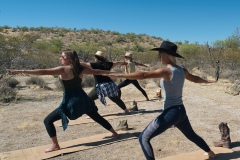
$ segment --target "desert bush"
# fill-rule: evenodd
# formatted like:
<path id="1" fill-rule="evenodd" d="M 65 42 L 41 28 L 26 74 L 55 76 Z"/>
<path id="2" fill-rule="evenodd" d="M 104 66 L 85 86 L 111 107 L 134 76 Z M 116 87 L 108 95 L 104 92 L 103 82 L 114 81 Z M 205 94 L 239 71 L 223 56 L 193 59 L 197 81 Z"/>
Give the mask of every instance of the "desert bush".
<path id="1" fill-rule="evenodd" d="M 17 93 L 16 89 L 12 88 L 11 87 L 2 85 L 0 88 L 0 101 L 4 103 L 7 103 L 15 99 L 15 98 L 17 94 Z"/>
<path id="2" fill-rule="evenodd" d="M 19 80 L 18 82 L 15 78 L 9 77 L 11 78 L 3 78 L 0 80 L 1 86 L 7 86 L 13 88 L 15 88 L 18 83 L 19 85 Z"/>
<path id="3" fill-rule="evenodd" d="M 55 87 L 56 85 L 56 90 L 62 90 L 63 88 L 61 83 L 59 79 L 56 79 L 54 82 Z"/>
<path id="4" fill-rule="evenodd" d="M 19 82 L 17 79 L 13 78 L 9 78 L 5 79 L 5 80 L 8 87 L 15 88 L 16 86 L 17 84 L 18 86 Z"/>
<path id="5" fill-rule="evenodd" d="M 82 86 L 83 87 L 94 87 L 95 83 L 94 80 L 93 75 L 86 75 L 83 77 Z"/>
<path id="6" fill-rule="evenodd" d="M 231 82 L 235 82 L 234 81 L 239 79 L 240 75 L 239 71 L 237 70 L 224 70 L 224 71 L 220 73 L 220 78 L 227 79 L 231 81 Z"/>
<path id="7" fill-rule="evenodd" d="M 27 80 L 26 81 L 26 85 L 36 85 L 42 88 L 46 87 L 46 83 L 43 78 L 39 77 L 32 77 Z"/>
<path id="8" fill-rule="evenodd" d="M 98 50 L 102 50 L 106 52 L 109 60 L 122 61 L 124 53 L 128 50 L 133 51 L 134 60 L 141 63 L 148 64 L 152 66 L 151 70 L 157 67 L 153 66 L 160 61 L 157 57 L 158 52 L 150 51 L 151 48 L 158 46 L 163 39 L 160 37 L 150 36 L 143 34 L 137 34 L 133 33 L 121 34 L 117 32 L 90 29 L 90 30 L 85 29 L 77 30 L 76 28 L 72 29 L 58 28 L 50 28 L 41 26 L 36 28 L 32 27 L 28 28 L 18 26 L 14 29 L 6 25 L 0 27 L 0 74 L 4 74 L 6 68 L 29 69 L 54 67 L 59 64 L 58 52 L 64 48 L 69 48 L 77 51 L 80 59 L 87 62 L 92 61 L 94 56 L 90 55 Z M 214 65 L 217 59 L 212 59 L 208 51 L 208 46 L 196 44 L 191 44 L 186 39 L 184 43 L 180 41 L 175 42 L 179 47 L 178 52 L 186 59 L 177 59 L 178 64 L 191 70 L 196 67 L 198 67 L 206 71 L 211 75 L 214 75 L 215 70 Z M 226 71 L 231 70 L 239 70 L 240 62 L 239 33 L 238 28 L 234 34 L 230 36 L 225 40 L 216 41 L 213 45 L 211 50 L 215 58 L 220 54 L 220 66 L 222 69 L 221 75 L 223 76 L 227 75 Z M 239 79 L 239 73 L 238 75 L 226 76 L 227 79 Z M 5 35 L 8 31 L 13 31 L 13 36 Z M 223 48 L 223 52 L 219 53 L 219 48 Z M 22 30 L 27 31 L 30 33 L 22 33 Z"/>
<path id="9" fill-rule="evenodd" d="M 234 91 L 238 92 L 238 96 L 240 92 L 240 80 L 236 80 L 233 85 L 232 87 Z"/>

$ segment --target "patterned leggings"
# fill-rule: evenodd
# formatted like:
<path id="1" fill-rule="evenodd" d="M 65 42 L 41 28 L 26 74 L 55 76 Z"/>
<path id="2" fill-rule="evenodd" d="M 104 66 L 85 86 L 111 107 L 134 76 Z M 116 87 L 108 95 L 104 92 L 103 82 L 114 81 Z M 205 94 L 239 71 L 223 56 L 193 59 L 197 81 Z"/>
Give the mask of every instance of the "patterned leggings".
<path id="1" fill-rule="evenodd" d="M 139 137 L 139 141 L 144 154 L 147 160 L 155 160 L 154 155 L 152 147 L 150 141 L 152 138 L 162 133 L 170 127 L 174 125 L 191 141 L 206 152 L 207 152 L 211 151 L 209 147 L 203 139 L 194 132 L 187 116 L 186 113 L 185 107 L 183 105 L 179 105 L 177 106 L 173 106 L 163 111 L 163 113 L 161 114 L 152 121 L 142 132 Z"/>

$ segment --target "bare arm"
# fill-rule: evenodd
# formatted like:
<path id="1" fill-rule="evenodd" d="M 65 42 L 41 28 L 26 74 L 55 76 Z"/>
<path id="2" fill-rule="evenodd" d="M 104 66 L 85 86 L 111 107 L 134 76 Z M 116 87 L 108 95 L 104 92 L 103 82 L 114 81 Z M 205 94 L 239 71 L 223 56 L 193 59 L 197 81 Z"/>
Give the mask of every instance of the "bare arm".
<path id="1" fill-rule="evenodd" d="M 190 74 L 187 69 L 184 69 L 185 78 L 190 81 L 196 83 L 213 83 L 214 81 L 202 79 L 201 77 Z"/>
<path id="2" fill-rule="evenodd" d="M 112 68 L 113 68 L 118 65 L 125 65 L 125 62 L 121 61 L 115 61 L 117 62 L 113 62 L 113 64 Z"/>
<path id="3" fill-rule="evenodd" d="M 84 70 L 81 72 L 84 74 L 89 74 L 98 75 L 107 74 L 114 73 L 114 72 L 106 70 L 95 69 L 87 68 L 89 67 L 84 67 Z"/>
<path id="4" fill-rule="evenodd" d="M 135 65 L 140 66 L 146 67 L 150 67 L 150 66 L 137 62 L 133 61 L 135 62 Z"/>
<path id="5" fill-rule="evenodd" d="M 104 76 L 107 76 L 111 78 L 119 78 L 136 79 L 140 79 L 157 78 L 165 78 L 169 77 L 169 72 L 165 69 L 156 69 L 158 70 L 150 71 L 140 71 L 127 74 L 104 74 Z"/>
<path id="6" fill-rule="evenodd" d="M 58 67 L 46 69 L 42 69 L 28 70 L 7 70 L 10 72 L 19 74 L 23 73 L 26 74 L 41 75 L 61 75 L 63 74 L 65 69 L 64 66 L 60 66 Z"/>
<path id="7" fill-rule="evenodd" d="M 89 63 L 84 62 L 80 62 L 81 65 L 86 67 L 92 69 L 91 64 Z"/>

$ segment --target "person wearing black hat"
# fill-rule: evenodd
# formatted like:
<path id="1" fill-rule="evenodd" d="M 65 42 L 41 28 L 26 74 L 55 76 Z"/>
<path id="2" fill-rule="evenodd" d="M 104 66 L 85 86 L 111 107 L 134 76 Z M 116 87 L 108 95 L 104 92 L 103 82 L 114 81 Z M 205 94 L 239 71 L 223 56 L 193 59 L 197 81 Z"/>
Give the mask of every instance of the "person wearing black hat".
<path id="1" fill-rule="evenodd" d="M 136 71 L 135 66 L 137 66 L 150 67 L 146 65 L 138 62 L 134 61 L 132 56 L 132 52 L 128 51 L 127 51 L 124 56 L 124 59 L 125 63 L 121 65 L 125 65 L 125 72 L 127 73 L 131 73 Z M 120 90 L 119 94 L 120 94 L 119 96 L 121 97 L 121 88 L 122 88 L 130 84 L 133 84 L 145 97 L 148 102 L 149 100 L 148 96 L 146 92 L 140 85 L 136 79 L 126 79 L 118 85 L 119 90 Z"/>
<path id="2" fill-rule="evenodd" d="M 118 105 L 124 112 L 125 114 L 129 114 L 129 111 L 124 103 L 121 99 L 119 95 L 119 90 L 113 80 L 108 77 L 100 75 L 94 75 L 95 85 L 95 86 L 88 94 L 89 97 L 94 101 L 99 98 L 102 103 L 106 106 L 106 102 L 105 97 L 107 97 L 112 101 Z M 123 64 L 125 62 L 116 61 L 118 62 L 109 62 L 107 59 L 105 54 L 101 51 L 97 51 L 94 55 L 95 58 L 95 62 L 88 63 L 84 62 L 80 62 L 81 64 L 82 65 L 89 68 L 94 69 L 108 70 L 109 71 L 116 66 L 119 65 Z"/>
<path id="3" fill-rule="evenodd" d="M 150 140 L 156 136 L 159 135 L 169 128 L 174 125 L 176 127 L 191 141 L 199 147 L 205 151 L 205 155 L 211 158 L 216 156 L 215 154 L 201 137 L 197 135 L 191 126 L 190 122 L 186 113 L 182 98 L 182 93 L 184 84 L 184 80 L 186 79 L 192 82 L 199 83 L 210 83 L 215 82 L 210 80 L 206 80 L 194 75 L 190 74 L 187 69 L 181 67 L 176 64 L 176 57 L 183 58 L 182 56 L 177 53 L 177 47 L 173 42 L 163 41 L 160 46 L 151 50 L 157 51 L 162 64 L 167 66 L 164 68 L 160 68 L 153 71 L 141 71 L 133 73 L 127 74 L 107 74 L 105 75 L 114 78 L 144 79 L 151 78 L 160 78 L 160 84 L 164 95 L 163 112 L 151 122 L 149 124 L 142 132 L 139 137 L 139 141 L 144 154 L 147 160 L 154 160 L 154 153 L 151 145 Z"/>

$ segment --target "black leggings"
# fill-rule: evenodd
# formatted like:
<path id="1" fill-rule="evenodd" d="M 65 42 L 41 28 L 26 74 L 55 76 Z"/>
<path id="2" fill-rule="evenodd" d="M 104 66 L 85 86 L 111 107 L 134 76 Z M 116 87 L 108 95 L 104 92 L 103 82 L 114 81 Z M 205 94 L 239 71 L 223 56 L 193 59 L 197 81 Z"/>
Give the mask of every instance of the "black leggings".
<path id="1" fill-rule="evenodd" d="M 127 79 L 125 80 L 118 85 L 119 90 L 120 90 L 119 97 L 121 97 L 121 90 L 120 89 L 126 86 L 130 84 L 133 84 L 140 92 L 141 90 L 142 95 L 143 94 L 147 99 L 148 97 L 146 93 L 143 89 L 139 84 L 137 80 L 133 80 Z"/>
<path id="2" fill-rule="evenodd" d="M 56 121 L 61 119 L 61 116 L 57 113 L 57 109 L 56 109 L 50 113 L 44 120 L 44 122 L 46 129 L 48 133 L 51 138 L 56 136 L 56 131 L 55 127 L 53 123 Z M 98 123 L 103 127 L 108 130 L 110 130 L 112 127 L 110 123 L 106 120 L 96 111 L 97 112 L 93 112 L 85 113 L 96 122 Z"/>
<path id="3" fill-rule="evenodd" d="M 122 109 L 125 110 L 126 108 L 125 104 L 124 103 L 120 98 L 119 96 L 115 97 L 107 97 L 116 104 Z M 97 93 L 95 88 L 93 88 L 88 94 L 88 95 L 93 102 L 97 99 L 98 99 Z M 120 94 L 119 91 L 118 94 Z"/>

